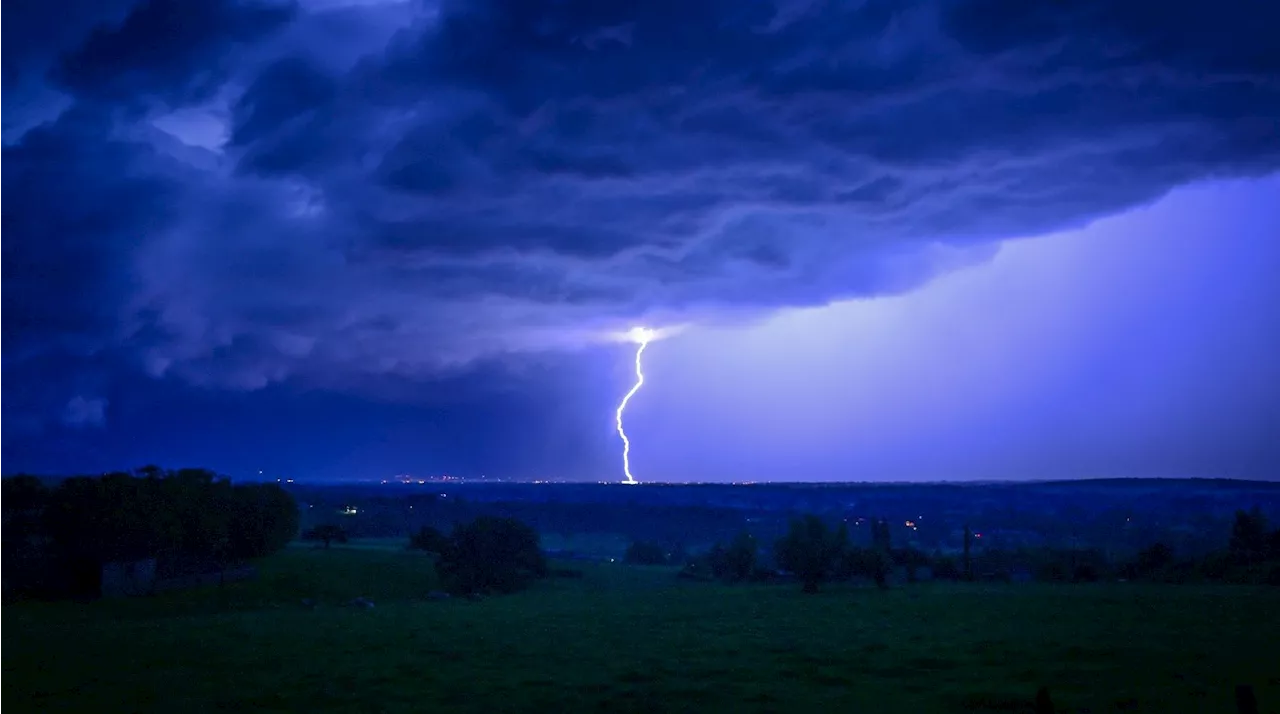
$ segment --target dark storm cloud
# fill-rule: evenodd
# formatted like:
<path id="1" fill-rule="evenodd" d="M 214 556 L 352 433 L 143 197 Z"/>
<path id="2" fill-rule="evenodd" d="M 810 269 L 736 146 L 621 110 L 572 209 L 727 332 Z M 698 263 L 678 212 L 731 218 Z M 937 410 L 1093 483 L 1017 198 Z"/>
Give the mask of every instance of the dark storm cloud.
<path id="1" fill-rule="evenodd" d="M 152 1 L 66 40 L 47 77 L 77 102 L 70 113 L 5 148 L 5 355 L 37 351 L 73 337 L 82 349 L 118 350 L 152 374 L 251 389 L 294 376 L 330 386 L 352 385 L 372 374 L 410 378 L 505 354 L 589 345 L 634 319 L 669 322 L 739 319 L 772 308 L 908 290 L 939 273 L 989 257 L 999 239 L 1053 231 L 1150 201 L 1173 187 L 1203 178 L 1267 173 L 1280 165 L 1280 52 L 1267 30 L 1280 24 L 1280 5 L 1242 0 L 1213 3 L 948 1 L 926 2 L 623 2 L 530 0 L 447 2 L 437 11 L 382 1 L 320 9 L 313 3 Z M 37 29 L 55 27 L 37 15 L 19 19 Z M 165 134 L 149 122 L 162 118 L 180 129 Z M 189 104 L 204 123 L 171 112 Z"/>
<path id="2" fill-rule="evenodd" d="M 3 279 L 5 357 L 58 343 L 61 347 L 92 351 L 103 334 L 112 332 L 119 315 L 111 308 L 127 297 L 134 248 L 170 214 L 175 193 L 182 190 L 158 171 L 149 148 L 112 137 L 110 125 L 93 112 L 71 109 L 54 122 L 30 130 L 19 145 L 4 148 Z"/>
<path id="3" fill-rule="evenodd" d="M 229 2 L 222 0 L 147 0 L 135 6 L 119 26 L 102 25 L 95 28 L 77 48 L 61 56 L 51 75 L 55 82 L 78 95 L 125 103 L 160 100 L 174 102 L 205 98 L 218 91 L 226 77 L 229 57 L 237 48 L 260 39 L 290 20 L 296 9 L 292 3 L 256 0 Z"/>

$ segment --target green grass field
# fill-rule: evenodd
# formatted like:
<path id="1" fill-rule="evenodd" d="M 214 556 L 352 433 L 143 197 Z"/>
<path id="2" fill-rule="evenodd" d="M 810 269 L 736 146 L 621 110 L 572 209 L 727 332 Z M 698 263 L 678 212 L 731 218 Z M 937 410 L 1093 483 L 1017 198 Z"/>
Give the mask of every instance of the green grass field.
<path id="1" fill-rule="evenodd" d="M 525 593 L 478 602 L 421 600 L 435 585 L 429 561 L 423 555 L 364 547 L 328 550 L 290 549 L 263 563 L 258 581 L 126 601 L 6 605 L 3 618 L 4 703 L 8 712 L 199 712 L 220 710 L 312 712 L 943 712 L 1028 711 L 1037 686 L 1049 685 L 1059 712 L 1234 712 L 1233 685 L 1253 683 L 1264 711 L 1280 712 L 1280 589 L 1113 584 L 1074 586 L 933 584 L 891 590 L 837 589 L 807 597 L 791 586 L 725 586 L 677 582 L 669 570 L 596 565 L 580 580 L 550 580 Z M 376 609 L 345 608 L 339 604 L 359 594 L 376 600 Z M 322 602 L 314 611 L 300 606 L 305 596 Z"/>

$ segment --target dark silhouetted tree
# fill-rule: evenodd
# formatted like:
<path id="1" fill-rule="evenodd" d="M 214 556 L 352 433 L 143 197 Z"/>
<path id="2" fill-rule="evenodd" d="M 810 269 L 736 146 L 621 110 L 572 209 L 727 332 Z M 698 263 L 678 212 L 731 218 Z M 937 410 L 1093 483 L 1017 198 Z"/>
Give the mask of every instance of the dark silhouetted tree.
<path id="1" fill-rule="evenodd" d="M 849 548 L 843 555 L 843 569 L 850 576 L 870 578 L 879 587 L 883 588 L 888 586 L 888 575 L 893 564 L 889 553 L 875 548 Z"/>
<path id="2" fill-rule="evenodd" d="M 1174 561 L 1174 554 L 1172 548 L 1163 543 L 1158 542 L 1140 551 L 1136 556 L 1132 568 L 1135 575 L 1144 576 L 1163 570 L 1171 566 Z"/>
<path id="3" fill-rule="evenodd" d="M 889 525 L 887 521 L 883 519 L 876 519 L 872 524 L 872 548 L 886 552 L 891 551 L 891 533 Z"/>
<path id="4" fill-rule="evenodd" d="M 21 475 L 3 479 L 3 492 L 0 498 L 3 508 L 3 526 L 0 533 L 5 571 L 4 586 L 6 594 L 36 594 L 45 587 L 50 572 L 45 561 L 43 545 L 45 532 L 44 515 L 51 493 L 38 478 Z"/>
<path id="5" fill-rule="evenodd" d="M 1265 555 L 1268 537 L 1266 517 L 1256 505 L 1250 512 L 1240 511 L 1236 512 L 1229 543 L 1229 553 L 1234 560 L 1245 563 L 1252 563 L 1262 559 Z"/>
<path id="6" fill-rule="evenodd" d="M 624 562 L 631 564 L 644 565 L 660 565 L 667 563 L 667 555 L 664 548 L 656 543 L 640 541 L 634 541 L 627 549 L 624 555 Z"/>
<path id="7" fill-rule="evenodd" d="M 221 558 L 229 561 L 241 561 L 280 550 L 299 533 L 299 517 L 296 503 L 289 493 L 275 484 L 238 484 L 217 495 L 226 510 L 227 526 L 225 537 L 225 548 Z"/>
<path id="8" fill-rule="evenodd" d="M 892 564 L 903 566 L 906 570 L 907 577 L 910 582 L 916 582 L 919 570 L 930 564 L 930 559 L 927 554 L 917 548 L 905 547 L 891 551 L 890 560 Z"/>
<path id="9" fill-rule="evenodd" d="M 441 531 L 433 527 L 424 525 L 410 537 L 409 549 L 418 550 L 439 555 L 444 553 L 449 547 L 449 538 Z"/>
<path id="10" fill-rule="evenodd" d="M 303 541 L 322 542 L 325 549 L 329 548 L 332 542 L 345 543 L 348 541 L 348 537 L 344 529 L 340 526 L 333 524 L 322 524 L 303 532 L 301 537 Z"/>
<path id="11" fill-rule="evenodd" d="M 449 548 L 441 556 L 438 566 L 441 575 L 453 591 L 467 594 L 492 591 L 507 593 L 523 588 L 531 579 L 546 577 L 548 570 L 546 560 L 540 548 L 538 534 L 529 526 L 515 519 L 481 516 L 469 523 L 456 526 L 450 538 Z"/>
<path id="12" fill-rule="evenodd" d="M 2 479 L 0 501 L 3 505 L 3 544 L 6 557 L 34 549 L 37 540 L 44 534 L 44 513 L 50 499 L 50 492 L 38 478 L 24 474 Z"/>
<path id="13" fill-rule="evenodd" d="M 669 555 L 668 562 L 674 565 L 684 565 L 688 562 L 690 557 L 683 543 L 677 543 L 673 548 Z"/>
<path id="14" fill-rule="evenodd" d="M 210 471 L 199 469 L 161 470 L 149 467 L 130 473 L 117 472 L 97 477 L 67 478 L 49 493 L 40 521 L 49 541 L 49 558 L 64 575 L 70 589 L 91 592 L 102 564 L 113 561 L 155 558 L 160 569 L 172 572 L 187 568 L 214 569 L 235 560 L 258 558 L 281 548 L 296 534 L 299 513 L 291 496 L 276 485 L 234 485 Z"/>
<path id="15" fill-rule="evenodd" d="M 788 533 L 778 541 L 775 547 L 775 557 L 780 567 L 793 573 L 801 580 L 803 591 L 807 593 L 817 592 L 821 583 L 833 572 L 846 545 L 840 538 L 838 532 L 833 532 L 818 516 L 808 515 L 801 518 L 792 520 Z"/>
<path id="16" fill-rule="evenodd" d="M 964 527 L 963 544 L 963 558 L 962 563 L 964 580 L 970 581 L 974 580 L 973 571 L 972 548 L 973 534 L 970 527 L 967 523 Z"/>
<path id="17" fill-rule="evenodd" d="M 748 533 L 742 532 L 735 537 L 728 547 L 724 549 L 719 570 L 717 577 L 730 582 L 739 582 L 749 579 L 755 567 L 758 551 L 758 545 L 756 539 Z"/>

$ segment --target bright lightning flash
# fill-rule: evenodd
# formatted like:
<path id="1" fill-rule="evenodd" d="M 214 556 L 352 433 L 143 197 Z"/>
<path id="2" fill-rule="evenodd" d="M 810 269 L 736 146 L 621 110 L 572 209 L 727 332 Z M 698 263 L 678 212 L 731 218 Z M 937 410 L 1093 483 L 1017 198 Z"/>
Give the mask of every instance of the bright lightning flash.
<path id="1" fill-rule="evenodd" d="M 638 391 L 644 382 L 641 360 L 642 355 L 647 345 L 655 336 L 655 331 L 642 327 L 635 327 L 626 334 L 630 340 L 639 345 L 635 354 L 635 371 L 637 381 L 622 399 L 616 411 L 616 419 L 617 431 L 623 442 L 623 462 L 625 478 L 624 483 L 633 484 L 637 483 L 630 470 L 629 461 L 630 442 L 623 428 L 623 413 L 629 401 Z"/>

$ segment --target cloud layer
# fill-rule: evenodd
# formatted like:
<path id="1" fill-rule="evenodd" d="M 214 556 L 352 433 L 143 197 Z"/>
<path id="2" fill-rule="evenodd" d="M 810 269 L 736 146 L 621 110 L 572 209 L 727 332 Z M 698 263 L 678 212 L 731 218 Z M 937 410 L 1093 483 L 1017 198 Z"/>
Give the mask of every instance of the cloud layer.
<path id="1" fill-rule="evenodd" d="M 906 291 L 943 272 L 990 257 L 1002 239 L 1060 231 L 1152 200 L 1177 186 L 1207 178 L 1264 175 L 1280 167 L 1280 48 L 1266 30 L 1280 25 L 1280 5 L 1260 2 L 1016 2 L 1009 0 L 714 1 L 476 0 L 443 3 L 148 0 L 138 3 L 51 3 L 5 17 L 4 351 L 6 375 L 45 380 L 55 368 L 81 390 L 88 374 L 124 368 L 211 386 L 252 389 L 284 380 L 348 389 L 377 377 L 420 378 L 506 354 L 573 348 L 602 341 L 637 319 L 659 324 L 745 319 L 775 308 Z M 65 406 L 80 391 L 43 395 L 16 402 Z"/>

